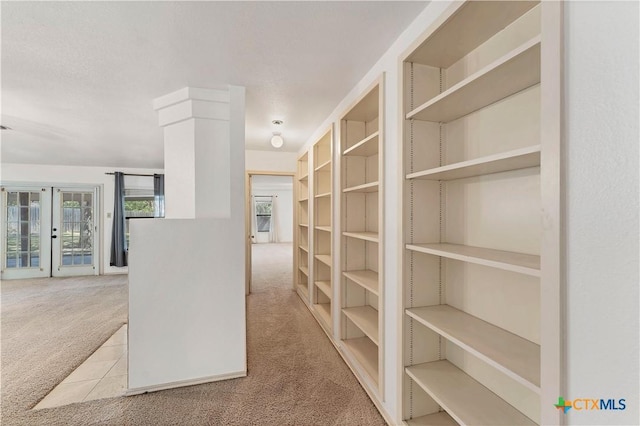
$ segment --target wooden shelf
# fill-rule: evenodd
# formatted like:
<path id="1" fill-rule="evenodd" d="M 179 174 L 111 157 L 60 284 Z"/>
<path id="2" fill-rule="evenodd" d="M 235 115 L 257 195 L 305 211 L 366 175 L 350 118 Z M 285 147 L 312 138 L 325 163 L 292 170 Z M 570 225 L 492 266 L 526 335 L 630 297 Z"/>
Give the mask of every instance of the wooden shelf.
<path id="1" fill-rule="evenodd" d="M 302 298 L 306 301 L 308 301 L 309 297 L 309 290 L 307 285 L 305 284 L 298 284 L 297 287 L 298 291 L 301 292 L 304 297 Z"/>
<path id="2" fill-rule="evenodd" d="M 329 226 L 315 226 L 315 229 L 320 231 L 327 232 L 331 233 L 331 227 Z"/>
<path id="3" fill-rule="evenodd" d="M 298 225 L 301 227 L 307 227 L 310 225 L 306 224 L 300 223 Z"/>
<path id="4" fill-rule="evenodd" d="M 379 190 L 378 185 L 379 187 L 379 183 L 376 181 L 377 182 L 372 182 L 363 184 L 356 186 L 343 189 L 344 194 L 345 193 L 365 193 L 378 192 Z"/>
<path id="5" fill-rule="evenodd" d="M 448 412 L 454 420 L 460 424 L 497 425 L 526 425 L 535 426 L 535 423 L 488 389 L 449 362 L 444 360 L 407 367 L 405 371 L 423 390 L 433 398 L 435 402 Z"/>
<path id="6" fill-rule="evenodd" d="M 299 269 L 301 272 L 308 276 L 309 276 L 309 272 L 308 267 L 302 266 L 300 266 Z"/>
<path id="7" fill-rule="evenodd" d="M 373 343 L 369 338 L 365 337 L 360 338 L 348 339 L 343 340 L 342 342 L 347 351 L 355 358 L 359 365 L 361 365 L 370 378 L 378 385 L 378 346 Z"/>
<path id="8" fill-rule="evenodd" d="M 342 311 L 348 319 L 349 318 L 374 344 L 378 345 L 378 312 L 370 306 L 359 306 L 355 307 L 343 308 Z"/>
<path id="9" fill-rule="evenodd" d="M 315 281 L 315 285 L 330 299 L 332 299 L 331 282 L 329 281 Z"/>
<path id="10" fill-rule="evenodd" d="M 491 267 L 520 273 L 536 277 L 540 277 L 540 257 L 538 256 L 497 250 L 456 244 L 440 243 L 434 243 L 430 244 L 407 244 L 406 248 L 410 250 L 482 265 Z"/>
<path id="11" fill-rule="evenodd" d="M 407 114 L 406 118 L 436 122 L 450 122 L 494 103 L 540 82 L 540 36 L 538 36 L 485 67 Z"/>
<path id="12" fill-rule="evenodd" d="M 319 316 L 328 328 L 331 329 L 332 324 L 331 323 L 331 304 L 329 303 L 322 303 L 320 304 L 316 304 L 314 305 L 315 309 Z"/>
<path id="13" fill-rule="evenodd" d="M 315 255 L 315 258 L 319 261 L 325 264 L 330 267 L 331 267 L 332 263 L 331 264 L 332 258 L 331 260 L 331 255 L 321 254 L 317 255 Z"/>
<path id="14" fill-rule="evenodd" d="M 316 198 L 331 197 L 331 192 L 325 192 L 327 193 L 323 193 L 315 195 L 315 199 Z"/>
<path id="15" fill-rule="evenodd" d="M 355 270 L 353 271 L 347 271 L 343 272 L 343 275 L 350 280 L 364 288 L 373 294 L 378 295 L 378 286 L 379 282 L 378 277 L 378 273 L 370 270 Z"/>
<path id="16" fill-rule="evenodd" d="M 462 162 L 409 174 L 405 177 L 409 179 L 446 180 L 451 180 L 467 178 L 476 176 L 540 166 L 540 145 L 523 148 Z"/>
<path id="17" fill-rule="evenodd" d="M 302 197 L 301 199 L 300 197 L 298 201 L 301 202 L 306 202 L 310 199 L 307 197 Z"/>
<path id="18" fill-rule="evenodd" d="M 377 243 L 379 241 L 378 237 L 378 233 L 370 232 L 343 232 L 343 236 L 359 239 Z"/>
<path id="19" fill-rule="evenodd" d="M 540 346 L 507 331 L 452 307 L 447 305 L 433 306 L 407 309 L 406 314 L 450 341 L 537 393 L 540 393 Z"/>
<path id="20" fill-rule="evenodd" d="M 458 426 L 458 423 L 445 412 L 443 411 L 436 413 L 427 415 L 411 419 L 406 421 L 408 426 Z"/>
<path id="21" fill-rule="evenodd" d="M 440 68 L 447 68 L 462 58 L 537 5 L 540 1 L 475 2 L 471 1 L 464 4 L 447 21 L 415 50 L 406 60 Z"/>
<path id="22" fill-rule="evenodd" d="M 329 171 L 330 171 L 331 161 L 332 160 L 327 160 L 327 161 L 321 164 L 315 168 L 316 173 L 317 172 L 324 171 L 326 170 L 324 169 L 329 169 L 325 171 Z"/>
<path id="23" fill-rule="evenodd" d="M 300 176 L 298 180 L 301 181 L 307 181 L 309 176 L 309 174 L 307 173 L 304 175 Z"/>
<path id="24" fill-rule="evenodd" d="M 379 131 L 377 131 L 345 150 L 343 154 L 345 156 L 362 156 L 367 157 L 375 155 L 379 153 L 378 145 L 378 141 Z"/>
<path id="25" fill-rule="evenodd" d="M 303 246 L 299 246 L 299 250 L 300 249 L 308 253 L 309 250 L 308 247 Z"/>

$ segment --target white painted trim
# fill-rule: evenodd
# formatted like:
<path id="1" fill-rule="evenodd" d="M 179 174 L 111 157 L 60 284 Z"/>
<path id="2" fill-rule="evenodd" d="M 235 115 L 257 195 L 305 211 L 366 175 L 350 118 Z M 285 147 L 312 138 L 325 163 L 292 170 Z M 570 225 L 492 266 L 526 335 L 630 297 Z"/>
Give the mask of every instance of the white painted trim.
<path id="1" fill-rule="evenodd" d="M 190 386 L 219 381 L 243 377 L 247 377 L 247 370 L 225 374 L 196 379 L 192 379 L 173 382 L 157 385 L 128 389 L 125 392 L 125 396 L 130 396 L 170 389 L 187 386 Z"/>

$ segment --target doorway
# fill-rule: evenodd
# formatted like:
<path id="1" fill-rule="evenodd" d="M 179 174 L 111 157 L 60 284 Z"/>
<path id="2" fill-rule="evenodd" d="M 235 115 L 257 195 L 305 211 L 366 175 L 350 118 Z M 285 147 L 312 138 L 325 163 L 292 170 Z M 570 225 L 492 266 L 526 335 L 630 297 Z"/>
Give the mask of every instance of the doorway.
<path id="1" fill-rule="evenodd" d="M 253 291 L 261 291 L 272 287 L 292 288 L 293 252 L 292 246 L 293 242 L 293 173 L 261 172 L 247 172 L 247 179 L 246 225 L 247 235 L 246 255 L 247 261 L 247 294 Z"/>
<path id="2" fill-rule="evenodd" d="M 98 187 L 93 186 L 81 187 L 17 186 L 4 186 L 0 188 L 2 209 L 1 218 L 1 242 L 2 246 L 1 273 L 2 279 L 18 279 L 48 277 L 60 277 L 86 275 L 98 275 L 97 261 L 99 254 L 97 213 Z"/>

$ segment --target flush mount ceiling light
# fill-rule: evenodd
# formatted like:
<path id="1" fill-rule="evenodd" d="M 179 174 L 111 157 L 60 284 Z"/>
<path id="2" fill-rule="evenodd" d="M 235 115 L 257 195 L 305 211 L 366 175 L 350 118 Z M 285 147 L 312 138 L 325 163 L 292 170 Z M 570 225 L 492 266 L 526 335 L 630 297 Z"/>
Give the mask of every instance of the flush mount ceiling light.
<path id="1" fill-rule="evenodd" d="M 284 142 L 280 132 L 273 132 L 273 135 L 270 140 L 271 145 L 275 148 L 280 148 L 283 146 Z M 283 121 L 278 119 L 274 119 L 276 120 L 272 120 L 272 124 L 276 126 L 279 126 L 283 124 Z"/>
<path id="2" fill-rule="evenodd" d="M 270 140 L 271 144 L 274 148 L 280 148 L 284 145 L 284 141 L 282 137 L 279 132 L 274 132 L 273 135 Z"/>

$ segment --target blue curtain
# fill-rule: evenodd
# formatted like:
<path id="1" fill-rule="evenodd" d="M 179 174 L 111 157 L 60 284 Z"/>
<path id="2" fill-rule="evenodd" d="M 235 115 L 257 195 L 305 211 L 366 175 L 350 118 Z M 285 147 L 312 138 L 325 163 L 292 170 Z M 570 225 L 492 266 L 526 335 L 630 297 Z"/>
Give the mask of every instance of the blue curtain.
<path id="1" fill-rule="evenodd" d="M 110 266 L 123 267 L 128 265 L 127 258 L 127 246 L 125 230 L 125 226 L 124 191 L 124 174 L 121 172 L 115 172 L 114 210 L 113 219 L 112 234 L 111 249 Z"/>
<path id="2" fill-rule="evenodd" d="M 165 205 L 164 182 L 164 174 L 154 174 L 154 217 L 165 217 Z"/>

